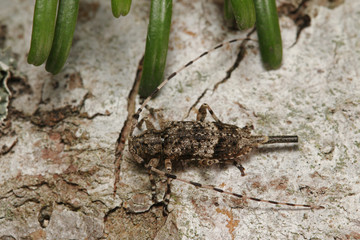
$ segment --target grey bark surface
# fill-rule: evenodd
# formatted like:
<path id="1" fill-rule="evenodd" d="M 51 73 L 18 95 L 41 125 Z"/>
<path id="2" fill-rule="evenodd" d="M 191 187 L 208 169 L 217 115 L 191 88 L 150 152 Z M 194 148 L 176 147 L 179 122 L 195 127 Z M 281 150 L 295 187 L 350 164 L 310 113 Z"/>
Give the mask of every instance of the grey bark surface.
<path id="1" fill-rule="evenodd" d="M 265 71 L 261 63 L 257 41 L 246 44 L 246 54 L 229 79 L 220 84 L 235 61 L 239 50 L 239 44 L 225 46 L 187 69 L 173 79 L 149 105 L 156 109 L 161 109 L 167 120 L 195 120 L 197 107 L 207 102 L 221 121 L 241 127 L 251 122 L 256 127 L 252 133 L 274 135 L 298 135 L 300 140 L 298 147 L 264 147 L 252 152 L 243 162 L 247 175 L 243 178 L 235 166 L 213 166 L 208 168 L 190 165 L 178 166 L 173 172 L 182 178 L 216 186 L 253 197 L 282 201 L 324 205 L 325 209 L 311 210 L 272 206 L 265 204 L 244 201 L 174 181 L 172 183 L 171 214 L 167 217 L 163 217 L 161 206 L 153 205 L 147 171 L 133 161 L 126 146 L 121 154 L 120 171 L 117 182 L 115 160 L 116 141 L 128 115 L 128 96 L 133 87 L 139 62 L 144 52 L 150 1 L 134 1 L 129 15 L 118 19 L 112 18 L 110 1 L 81 1 L 79 18 L 70 55 L 62 72 L 54 77 L 43 68 L 27 65 L 26 58 L 29 51 L 34 1 L 8 1 L 0 0 L 1 47 L 10 49 L 15 55 L 19 77 L 7 83 L 14 94 L 11 99 L 7 124 L 2 130 L 0 141 L 2 149 L 14 145 L 0 156 L 0 239 L 257 239 L 360 239 L 360 165 L 359 161 L 360 145 L 360 57 L 360 1 L 332 1 L 318 0 L 308 2 L 304 11 L 311 19 L 311 25 L 302 31 L 296 43 L 297 26 L 289 14 L 280 14 L 284 53 L 282 68 L 274 71 Z M 247 32 L 229 31 L 223 23 L 221 3 L 209 0 L 195 1 L 174 1 L 172 25 L 166 71 L 166 76 L 203 52 L 223 41 L 246 36 Z M 159 189 L 158 199 L 162 199 L 166 183 L 157 178 Z M 296 6 L 302 1 L 277 1 L 278 7 L 288 3 Z M 199 100 L 194 110 L 190 108 Z M 257 39 L 256 32 L 250 38 Z"/>

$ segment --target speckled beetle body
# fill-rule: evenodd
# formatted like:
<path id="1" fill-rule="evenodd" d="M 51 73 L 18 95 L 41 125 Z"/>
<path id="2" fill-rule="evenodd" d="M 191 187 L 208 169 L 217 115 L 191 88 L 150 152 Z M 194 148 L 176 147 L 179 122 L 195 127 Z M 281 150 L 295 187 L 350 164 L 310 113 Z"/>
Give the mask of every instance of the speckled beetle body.
<path id="1" fill-rule="evenodd" d="M 154 172 L 167 178 L 167 189 L 164 198 L 164 214 L 169 213 L 167 208 L 170 198 L 170 187 L 171 179 L 175 179 L 182 182 L 193 185 L 197 187 L 205 188 L 244 199 L 280 205 L 297 206 L 314 209 L 323 208 L 322 206 L 318 206 L 305 204 L 298 204 L 260 199 L 226 191 L 209 185 L 204 185 L 199 183 L 178 178 L 176 175 L 171 174 L 173 161 L 197 161 L 202 165 L 210 165 L 218 163 L 233 164 L 240 170 L 242 176 L 245 176 L 244 168 L 240 162 L 242 157 L 249 153 L 253 149 L 263 144 L 282 143 L 298 143 L 298 136 L 261 136 L 251 135 L 252 126 L 246 126 L 242 128 L 221 122 L 207 104 L 202 104 L 198 111 L 197 117 L 196 121 L 166 121 L 160 119 L 160 129 L 156 129 L 152 123 L 146 118 L 139 120 L 140 114 L 147 105 L 151 98 L 155 96 L 159 90 L 179 72 L 210 52 L 225 45 L 220 43 L 219 45 L 208 51 L 186 64 L 176 72 L 170 74 L 142 104 L 132 118 L 129 140 L 129 150 L 135 160 L 142 165 L 148 170 L 152 189 L 152 200 L 157 203 L 156 192 L 156 184 L 152 173 Z M 136 136 L 132 136 L 136 127 L 140 128 L 145 122 L 147 130 Z M 205 119 L 208 111 L 215 122 L 206 122 Z M 157 169 L 159 164 L 165 166 L 166 172 Z M 231 43 L 239 41 L 241 39 L 237 39 L 226 42 Z"/>

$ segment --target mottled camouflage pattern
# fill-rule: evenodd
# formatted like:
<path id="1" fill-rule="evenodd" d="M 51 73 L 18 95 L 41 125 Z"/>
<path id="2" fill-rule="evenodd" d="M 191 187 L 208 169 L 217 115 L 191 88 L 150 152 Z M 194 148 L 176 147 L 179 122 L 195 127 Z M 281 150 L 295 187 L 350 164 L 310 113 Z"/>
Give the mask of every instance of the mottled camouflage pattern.
<path id="1" fill-rule="evenodd" d="M 151 158 L 178 160 L 217 160 L 220 162 L 237 158 L 247 154 L 252 148 L 265 141 L 267 137 L 251 136 L 249 127 L 240 128 L 236 126 L 219 122 L 212 122 L 172 121 L 166 123 L 163 129 L 159 130 L 148 130 L 137 136 L 132 138 L 130 145 L 131 154 L 135 154 L 144 159 L 147 164 Z"/>

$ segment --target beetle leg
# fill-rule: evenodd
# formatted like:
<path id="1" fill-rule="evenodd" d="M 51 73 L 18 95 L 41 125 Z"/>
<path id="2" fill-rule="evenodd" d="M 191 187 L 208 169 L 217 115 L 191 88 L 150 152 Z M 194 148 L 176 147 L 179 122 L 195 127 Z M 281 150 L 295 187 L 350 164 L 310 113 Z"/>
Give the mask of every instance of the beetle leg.
<path id="1" fill-rule="evenodd" d="M 149 110 L 151 117 L 152 117 L 157 120 L 161 129 L 164 129 L 164 127 L 167 121 L 164 118 L 163 113 L 162 115 L 163 109 L 159 108 L 161 109 L 147 108 Z"/>
<path id="2" fill-rule="evenodd" d="M 164 206 L 163 213 L 164 215 L 168 215 L 169 211 L 168 210 L 168 205 L 170 200 L 171 190 L 170 186 L 172 178 L 167 177 L 167 183 L 166 192 L 164 198 Z M 172 164 L 170 159 L 165 159 L 165 164 L 166 172 L 170 174 L 172 170 Z"/>
<path id="3" fill-rule="evenodd" d="M 149 170 L 149 178 L 151 185 L 151 189 L 152 199 L 154 203 L 157 203 L 156 187 L 156 183 L 153 175 L 151 170 Z M 156 168 L 158 166 L 159 160 L 159 159 L 154 158 L 149 161 L 149 162 L 146 166 L 146 168 L 152 167 Z"/>
<path id="4" fill-rule="evenodd" d="M 211 166 L 211 165 L 220 163 L 231 164 L 235 165 L 240 171 L 241 172 L 241 176 L 245 176 L 245 169 L 240 162 L 240 159 L 231 160 L 221 161 L 220 161 L 216 159 L 203 159 L 199 160 L 200 165 L 207 166 Z"/>
<path id="5" fill-rule="evenodd" d="M 163 129 L 165 128 L 165 125 L 167 121 L 165 120 L 163 115 L 160 110 L 157 112 L 157 118 L 160 128 Z"/>
<path id="6" fill-rule="evenodd" d="M 245 168 L 242 166 L 241 161 L 240 159 L 236 159 L 234 160 L 229 160 L 223 161 L 220 163 L 228 164 L 232 164 L 237 167 L 240 171 L 241 172 L 241 176 L 245 176 L 246 175 L 245 172 Z"/>
<path id="7" fill-rule="evenodd" d="M 145 163 L 144 159 L 143 159 L 134 153 L 135 151 L 131 146 L 130 151 L 131 152 L 133 157 L 136 161 L 138 163 L 144 165 Z"/>
<path id="8" fill-rule="evenodd" d="M 154 126 L 151 121 L 147 118 L 149 117 L 145 117 L 143 118 L 138 122 L 137 127 L 137 128 L 141 129 L 144 122 L 145 122 L 145 123 L 147 130 L 156 130 Z"/>
<path id="9" fill-rule="evenodd" d="M 217 117 L 213 111 L 209 106 L 208 104 L 204 103 L 203 103 L 199 109 L 198 111 L 197 118 L 196 120 L 199 121 L 204 122 L 205 118 L 207 114 L 206 110 L 208 110 L 212 117 L 215 121 L 221 123 L 221 122 Z"/>
<path id="10" fill-rule="evenodd" d="M 245 176 L 246 175 L 245 173 L 245 169 L 240 162 L 240 161 L 239 159 L 235 159 L 233 162 L 234 165 L 240 170 L 241 174 L 241 176 Z"/>

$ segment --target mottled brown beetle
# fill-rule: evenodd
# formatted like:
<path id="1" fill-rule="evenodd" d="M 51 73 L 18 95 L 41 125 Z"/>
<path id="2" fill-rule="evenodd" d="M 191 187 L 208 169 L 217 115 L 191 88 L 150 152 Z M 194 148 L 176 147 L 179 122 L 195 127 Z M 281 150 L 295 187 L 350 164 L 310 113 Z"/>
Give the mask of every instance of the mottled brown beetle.
<path id="1" fill-rule="evenodd" d="M 160 121 L 160 128 L 158 131 L 146 117 L 138 121 L 140 114 L 152 97 L 171 79 L 179 72 L 210 52 L 223 46 L 225 42 L 204 53 L 195 59 L 189 62 L 177 71 L 173 73 L 157 87 L 157 88 L 143 103 L 135 114 L 133 115 L 129 140 L 129 151 L 137 162 L 149 170 L 149 176 L 152 188 L 152 198 L 156 203 L 156 185 L 152 173 L 155 172 L 167 178 L 167 188 L 164 200 L 164 214 L 168 213 L 167 208 L 170 198 L 170 180 L 175 179 L 198 187 L 210 189 L 237 197 L 250 200 L 280 205 L 295 206 L 317 209 L 324 207 L 305 204 L 298 204 L 266 200 L 250 197 L 226 191 L 215 187 L 181 179 L 171 173 L 172 169 L 172 161 L 197 161 L 201 164 L 207 166 L 218 163 L 227 163 L 234 164 L 241 172 L 241 176 L 245 175 L 244 169 L 240 162 L 241 157 L 247 155 L 252 149 L 264 144 L 281 143 L 298 143 L 298 136 L 255 136 L 251 135 L 252 126 L 247 126 L 243 128 L 228 124 L 222 123 L 207 104 L 203 104 L 200 108 L 198 112 L 196 121 L 169 121 L 171 122 Z M 136 126 L 140 127 L 145 122 L 147 130 L 137 136 L 132 136 Z M 157 168 L 159 161 L 163 161 L 166 169 L 166 173 Z M 215 122 L 204 122 L 208 110 Z M 225 43 L 233 43 L 243 39 L 235 39 Z"/>

